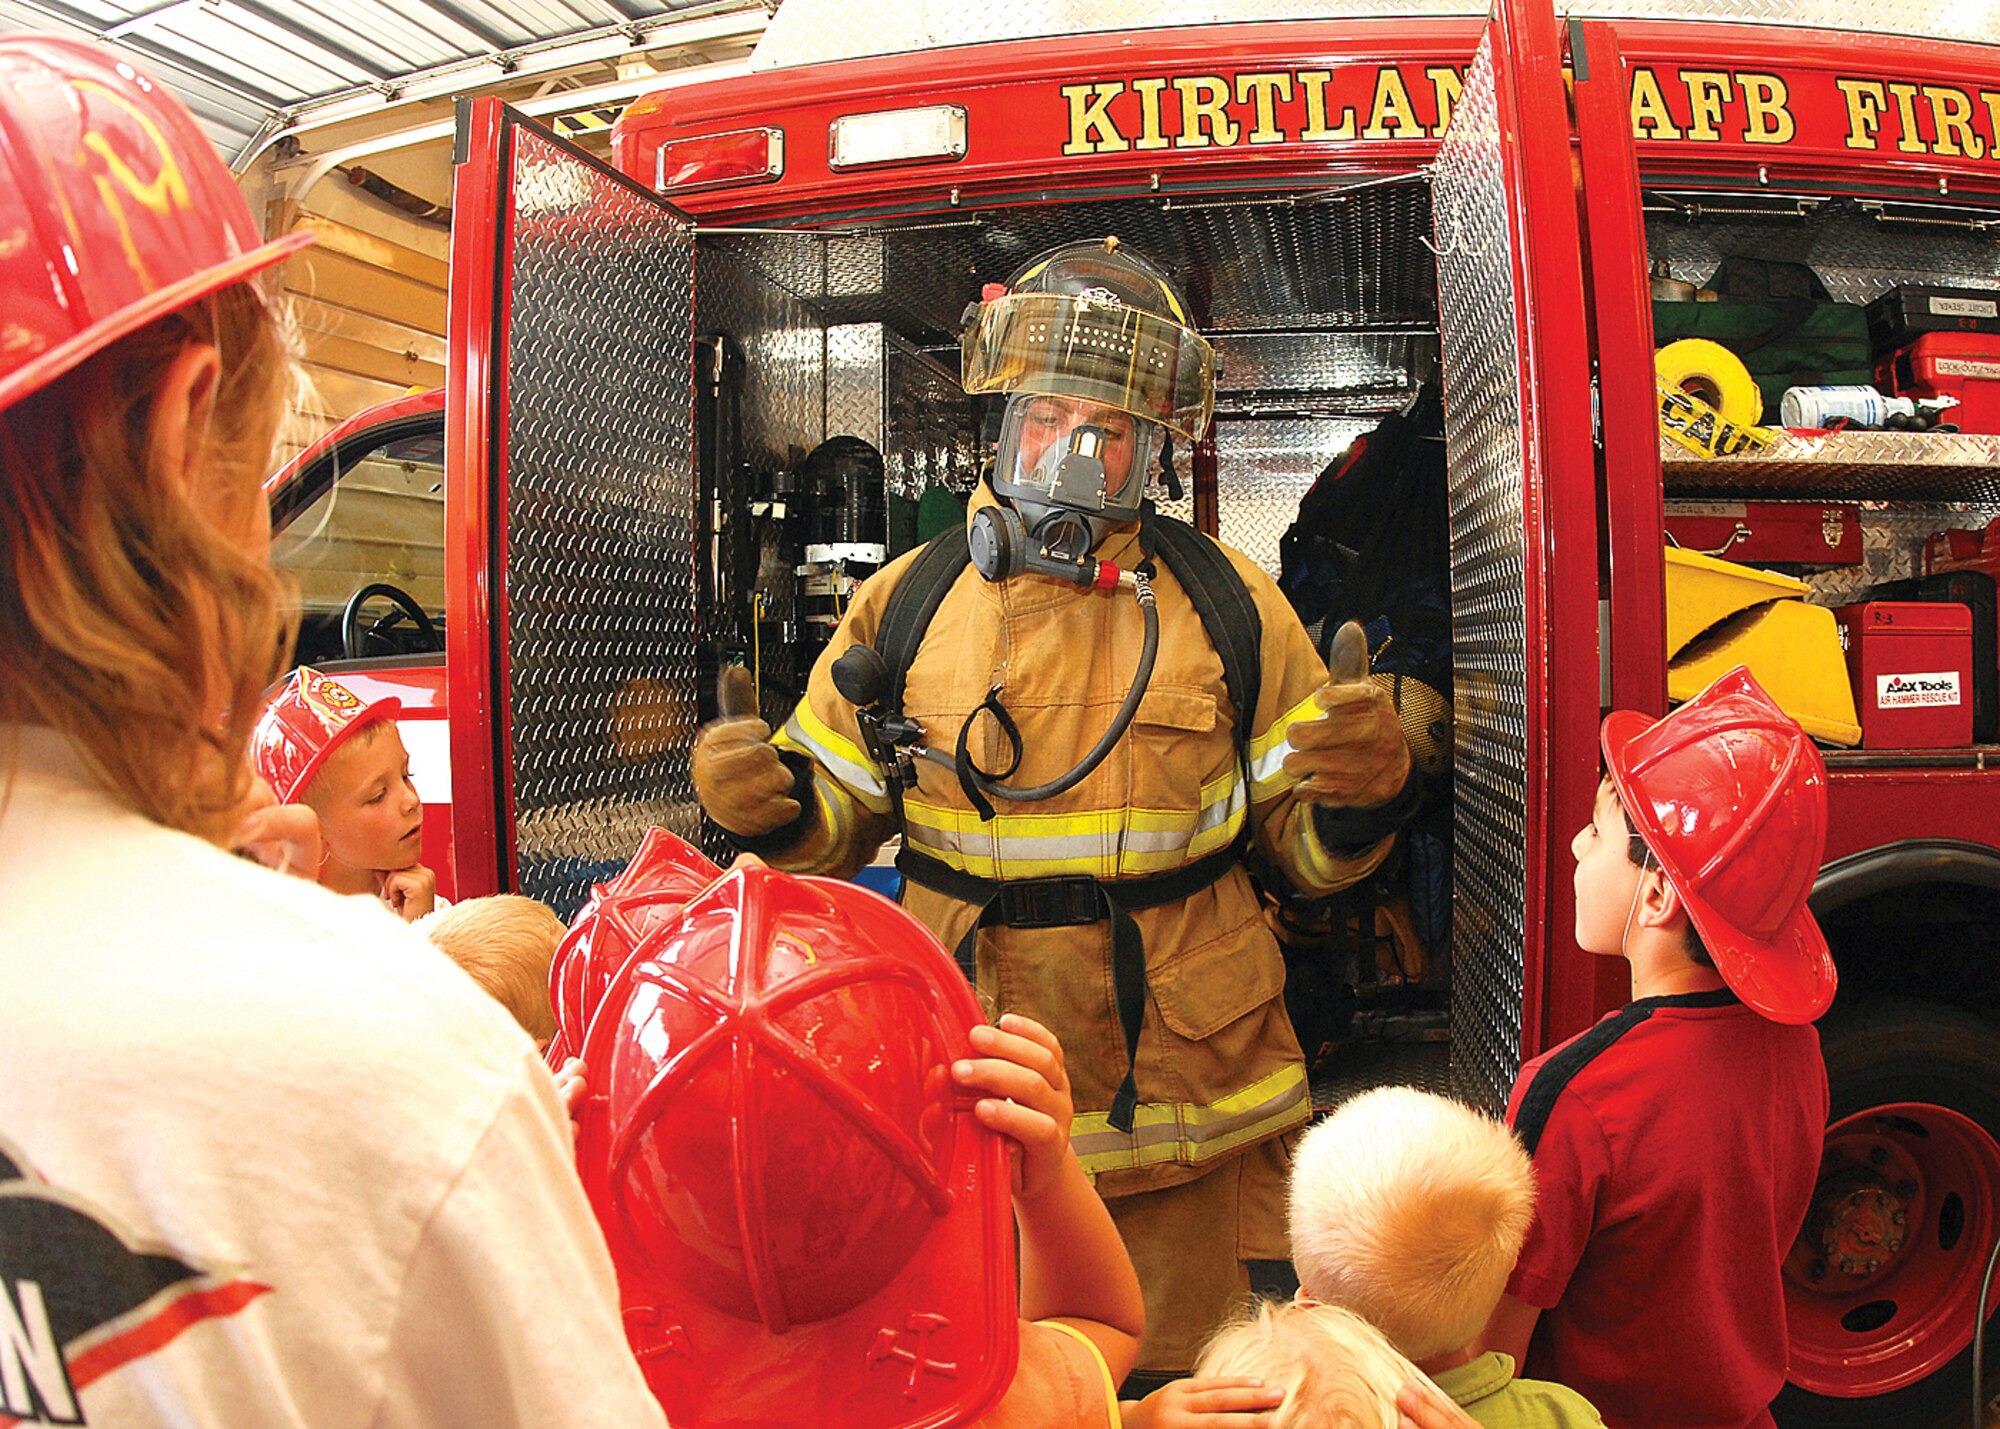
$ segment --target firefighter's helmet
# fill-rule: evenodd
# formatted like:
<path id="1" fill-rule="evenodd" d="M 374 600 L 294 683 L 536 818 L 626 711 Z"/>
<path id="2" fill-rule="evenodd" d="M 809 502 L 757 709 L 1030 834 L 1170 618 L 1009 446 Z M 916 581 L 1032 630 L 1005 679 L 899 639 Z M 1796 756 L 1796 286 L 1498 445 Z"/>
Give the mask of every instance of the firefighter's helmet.
<path id="1" fill-rule="evenodd" d="M 0 411 L 52 381 L 112 342 L 209 294 L 267 268 L 311 241 L 299 233 L 264 244 L 242 193 L 211 143 L 181 104 L 143 73 L 102 46 L 43 36 L 0 36 L 0 290 L 7 294 L 7 316 L 0 337 Z"/>
<path id="2" fill-rule="evenodd" d="M 1613 711 L 1603 722 L 1601 739 L 1607 766 L 1632 830 L 1640 835 L 1681 898 L 1719 973 L 1745 1004 L 1777 1022 L 1809 1022 L 1827 1010 L 1838 980 L 1825 938 L 1806 904 L 1824 852 L 1827 823 L 1826 765 L 1813 743 L 1740 665 L 1661 721 L 1632 711 Z"/>
<path id="3" fill-rule="evenodd" d="M 328 758 L 351 736 L 379 720 L 395 718 L 402 706 L 394 696 L 365 703 L 344 684 L 310 667 L 302 666 L 293 672 L 277 695 L 271 699 L 252 734 L 251 753 L 258 774 L 270 785 L 281 803 L 297 803 Z"/>
<path id="4" fill-rule="evenodd" d="M 1065 506 L 1121 522 L 1138 516 L 1146 481 L 1169 431 L 1193 442 L 1204 433 L 1213 411 L 1214 359 L 1211 347 L 1192 325 L 1185 303 L 1167 276 L 1151 262 L 1109 237 L 1063 245 L 1030 260 L 1003 285 L 992 285 L 967 312 L 962 345 L 962 384 L 969 394 L 1002 393 L 1009 395 L 993 475 L 995 493 L 1036 507 Z M 1112 472 L 1087 500 L 1065 495 L 1057 469 L 1069 429 L 1087 421 L 1091 408 L 1128 414 L 1129 442 L 1120 453 L 1125 470 Z M 1052 427 L 1039 442 L 1023 432 L 1037 418 Z M 1128 433 L 1109 434 L 1115 451 Z"/>
<path id="5" fill-rule="evenodd" d="M 1017 1339 L 1007 1161 L 1003 1141 L 979 1126 L 949 1073 L 981 1015 L 971 991 L 933 935 L 894 904 L 850 883 L 742 867 L 688 896 L 692 862 L 659 858 L 662 899 L 634 879 L 601 892 L 579 920 L 594 965 L 619 967 L 587 1022 L 561 1029 L 589 1065 L 590 1092 L 578 1117 L 578 1165 L 617 1267 L 629 1341 L 675 1425 L 908 1426 L 967 1422 L 992 1405 L 1012 1378 Z"/>

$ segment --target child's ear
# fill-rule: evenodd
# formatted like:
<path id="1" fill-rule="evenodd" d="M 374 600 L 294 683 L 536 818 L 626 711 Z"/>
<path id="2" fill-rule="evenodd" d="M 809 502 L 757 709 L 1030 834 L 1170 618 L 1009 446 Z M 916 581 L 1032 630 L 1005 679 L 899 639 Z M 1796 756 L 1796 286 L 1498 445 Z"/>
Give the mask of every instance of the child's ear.
<path id="1" fill-rule="evenodd" d="M 1665 928 L 1687 919 L 1686 905 L 1671 881 L 1656 867 L 1642 871 L 1636 918 L 1639 926 Z"/>

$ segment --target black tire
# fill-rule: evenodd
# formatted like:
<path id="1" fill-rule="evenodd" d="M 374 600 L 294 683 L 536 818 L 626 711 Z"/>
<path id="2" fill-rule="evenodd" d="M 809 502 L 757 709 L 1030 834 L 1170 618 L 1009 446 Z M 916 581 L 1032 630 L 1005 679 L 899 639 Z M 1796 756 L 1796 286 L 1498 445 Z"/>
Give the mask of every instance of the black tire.
<path id="1" fill-rule="evenodd" d="M 2000 1140 L 2000 1028 L 1944 1004 L 1877 997 L 1865 1005 L 1838 1010 L 1820 1025 L 1829 1078 L 1831 1123 L 1874 1106 L 1900 1102 L 1921 1102 L 1950 1108 L 1974 1120 Z M 1780 1429 L 1973 1429 L 1972 1347 L 1968 1344 L 1952 1361 L 1922 1381 L 1891 1393 L 1864 1400 L 1818 1396 L 1789 1383 L 1772 1407 Z M 2000 1316 L 1987 1322 L 1984 1381 L 1989 1399 L 2000 1379 Z M 1977 1250 L 1982 1269 L 1990 1245 Z"/>

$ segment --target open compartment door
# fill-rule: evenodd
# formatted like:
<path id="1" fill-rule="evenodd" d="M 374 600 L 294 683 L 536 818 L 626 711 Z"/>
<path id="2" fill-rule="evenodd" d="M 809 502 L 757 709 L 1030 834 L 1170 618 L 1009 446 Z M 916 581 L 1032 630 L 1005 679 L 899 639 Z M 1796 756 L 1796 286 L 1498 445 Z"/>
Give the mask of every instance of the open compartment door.
<path id="1" fill-rule="evenodd" d="M 650 824 L 698 839 L 700 821 L 688 764 L 696 725 L 693 404 L 690 363 L 694 267 L 692 223 L 682 214 L 553 133 L 490 99 L 461 105 L 455 163 L 447 404 L 447 647 L 457 871 L 461 897 L 513 890 L 541 899 L 569 918 L 596 882 L 621 868 Z"/>
<path id="2" fill-rule="evenodd" d="M 1456 1090 L 1475 1104 L 1501 1106 L 1523 1060 L 1544 1045 L 1564 977 L 1593 975 L 1572 967 L 1570 870 L 1549 852 L 1588 817 L 1596 775 L 1594 732 L 1598 716 L 1597 545 L 1591 385 L 1560 28 L 1548 0 L 1501 0 L 1477 51 L 1436 160 L 1433 188 L 1450 496 L 1454 610 L 1455 786 L 1452 1060 Z"/>

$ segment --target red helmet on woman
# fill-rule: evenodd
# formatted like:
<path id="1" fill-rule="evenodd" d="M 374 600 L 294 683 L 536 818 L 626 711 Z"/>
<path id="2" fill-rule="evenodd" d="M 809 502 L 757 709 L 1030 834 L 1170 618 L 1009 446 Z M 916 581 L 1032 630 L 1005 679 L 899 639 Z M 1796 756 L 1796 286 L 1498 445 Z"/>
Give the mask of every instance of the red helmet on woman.
<path id="1" fill-rule="evenodd" d="M 903 1429 L 964 1423 L 990 1407 L 1011 1380 L 1018 1345 L 1008 1171 L 1003 1140 L 980 1127 L 949 1073 L 981 1016 L 974 996 L 937 940 L 896 905 L 852 884 L 756 867 L 733 871 L 687 900 L 678 919 L 651 923 L 646 890 L 604 891 L 578 921 L 599 964 L 636 930 L 638 938 L 584 1030 L 566 1026 L 590 1068 L 591 1093 L 579 1117 L 578 1164 L 618 1267 L 628 1335 L 652 1386 L 675 1425 Z"/>
<path id="2" fill-rule="evenodd" d="M 188 112 L 156 83 L 103 46 L 41 36 L 0 36 L 0 290 L 7 293 L 6 319 L 0 323 L 0 410 L 40 388 L 103 348 L 145 325 L 283 259 L 312 240 L 298 233 L 265 244 L 234 178 Z"/>
<path id="3" fill-rule="evenodd" d="M 1801 727 L 1773 702 L 1741 665 L 1660 721 L 1626 710 L 1606 717 L 1600 735 L 1608 769 L 1632 829 L 1641 836 L 1681 898 L 1721 977 L 1746 1005 L 1777 1022 L 1812 1022 L 1830 1005 L 1838 980 L 1826 941 L 1806 904 L 1824 853 L 1827 822 L 1826 772 L 1823 758 Z"/>

